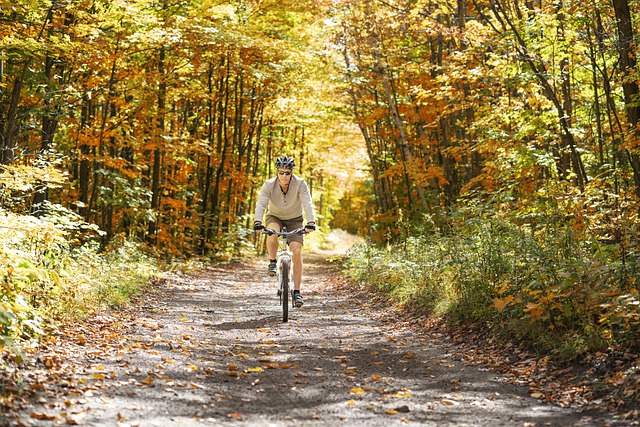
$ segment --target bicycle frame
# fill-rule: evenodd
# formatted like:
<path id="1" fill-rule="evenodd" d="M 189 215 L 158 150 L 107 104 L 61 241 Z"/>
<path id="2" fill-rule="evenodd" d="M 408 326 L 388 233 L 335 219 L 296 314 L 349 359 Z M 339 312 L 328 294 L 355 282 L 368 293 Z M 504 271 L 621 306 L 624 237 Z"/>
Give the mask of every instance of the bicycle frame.
<path id="1" fill-rule="evenodd" d="M 288 232 L 285 228 L 281 231 L 265 228 L 263 233 L 269 235 L 276 235 L 281 238 L 281 242 L 277 254 L 276 279 L 279 286 L 278 294 L 282 305 L 283 313 L 283 322 L 288 322 L 288 311 L 289 287 L 293 293 L 293 285 L 294 271 L 292 259 L 292 253 L 289 249 L 289 236 L 297 234 L 301 235 L 306 234 L 305 228 L 301 228 Z M 292 306 L 294 306 L 293 301 L 292 297 Z"/>
<path id="2" fill-rule="evenodd" d="M 278 252 L 277 259 L 276 274 L 277 282 L 282 285 L 283 266 L 288 265 L 286 269 L 288 273 L 288 283 L 290 287 L 293 282 L 293 269 L 292 257 L 293 253 L 288 249 L 289 243 L 287 238 L 282 238 L 280 248 Z"/>

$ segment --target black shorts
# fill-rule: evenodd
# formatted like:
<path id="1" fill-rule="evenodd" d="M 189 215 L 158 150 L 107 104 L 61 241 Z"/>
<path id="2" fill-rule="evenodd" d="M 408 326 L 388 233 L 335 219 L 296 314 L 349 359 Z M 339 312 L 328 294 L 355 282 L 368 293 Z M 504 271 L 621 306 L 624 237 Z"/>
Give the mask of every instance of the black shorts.
<path id="1" fill-rule="evenodd" d="M 286 220 L 282 220 L 272 215 L 267 215 L 265 222 L 267 228 L 275 228 L 270 224 L 278 224 L 281 231 L 285 226 L 288 231 L 292 231 L 302 227 L 303 225 L 303 216 L 291 219 Z M 297 242 L 303 245 L 303 235 L 296 234 L 290 236 L 289 239 L 290 242 Z"/>

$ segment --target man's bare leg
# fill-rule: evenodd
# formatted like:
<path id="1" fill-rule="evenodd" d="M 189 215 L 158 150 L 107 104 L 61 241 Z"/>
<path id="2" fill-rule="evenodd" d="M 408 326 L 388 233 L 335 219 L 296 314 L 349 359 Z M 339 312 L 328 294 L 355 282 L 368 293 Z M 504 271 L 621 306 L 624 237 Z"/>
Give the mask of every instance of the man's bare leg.
<path id="1" fill-rule="evenodd" d="M 278 235 L 271 235 L 267 237 L 267 249 L 270 260 L 275 260 L 277 256 L 278 244 Z M 268 227 L 276 231 L 280 231 L 280 227 L 277 223 L 273 223 L 268 225 Z"/>
<path id="2" fill-rule="evenodd" d="M 298 242 L 291 242 L 290 247 L 292 254 L 294 273 L 294 290 L 300 290 L 303 265 L 302 258 L 302 245 Z"/>

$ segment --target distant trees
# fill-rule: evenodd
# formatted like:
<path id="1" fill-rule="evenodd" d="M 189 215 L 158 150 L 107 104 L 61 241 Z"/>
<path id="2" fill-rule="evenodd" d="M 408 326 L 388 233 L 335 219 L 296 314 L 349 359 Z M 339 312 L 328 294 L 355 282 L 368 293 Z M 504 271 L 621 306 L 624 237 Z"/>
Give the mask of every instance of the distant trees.
<path id="1" fill-rule="evenodd" d="M 68 206 L 105 231 L 104 244 L 117 234 L 137 236 L 169 252 L 204 253 L 213 252 L 221 234 L 232 229 L 251 209 L 253 189 L 270 171 L 269 161 L 281 152 L 302 157 L 304 153 L 296 140 L 304 127 L 291 118 L 267 115 L 279 99 L 294 95 L 305 81 L 297 78 L 295 56 L 309 48 L 294 31 L 311 7 L 303 2 L 268 3 L 188 2 L 64 2 L 54 1 L 14 2 L 0 9 L 0 161 L 3 165 L 20 164 L 36 168 L 54 163 L 71 178 L 62 191 L 47 189 L 46 182 L 24 194 L 29 196 L 15 208 L 37 214 L 47 199 Z M 305 163 L 312 165 L 313 158 L 306 157 Z"/>
<path id="2" fill-rule="evenodd" d="M 619 239 L 620 228 L 608 221 L 623 214 L 632 230 L 637 229 L 637 212 L 640 193 L 637 85 L 633 17 L 636 12 L 625 0 L 610 3 L 514 2 L 503 0 L 460 2 L 393 1 L 381 2 L 343 2 L 337 13 L 340 24 L 334 40 L 342 51 L 345 77 L 350 83 L 347 99 L 366 142 L 371 165 L 381 236 L 400 216 L 416 219 L 427 213 L 442 227 L 461 196 L 490 202 L 492 207 L 523 222 L 552 199 L 577 197 L 581 212 L 600 239 Z"/>
<path id="3" fill-rule="evenodd" d="M 577 200 L 563 214 L 575 216 L 577 209 L 600 239 L 616 241 L 636 230 L 640 177 L 634 19 L 636 6 L 620 0 L 608 4 L 592 3 L 481 1 L 427 1 L 240 2 L 99 2 L 17 1 L 0 9 L 0 164 L 39 167 L 55 164 L 70 177 L 63 191 L 47 188 L 47 174 L 41 174 L 21 197 L 4 197 L 4 206 L 37 214 L 47 199 L 71 208 L 105 231 L 104 244 L 117 234 L 136 236 L 168 251 L 210 253 L 223 233 L 247 221 L 238 220 L 251 211 L 257 184 L 269 175 L 273 157 L 284 151 L 300 158 L 300 170 L 313 186 L 323 221 L 335 215 L 338 201 L 349 188 L 360 193 L 348 195 L 360 212 L 371 212 L 362 190 L 367 187 L 373 192 L 377 235 L 394 237 L 397 219 L 420 219 L 426 214 L 443 230 L 462 200 L 480 201 L 519 222 L 526 222 L 562 198 Z M 349 167 L 337 147 L 353 152 L 353 133 L 340 134 L 334 124 L 346 107 L 354 118 L 366 149 L 371 183 L 346 186 L 332 166 Z M 336 54 L 342 67 L 336 75 Z M 340 99 L 333 88 L 344 89 Z"/>

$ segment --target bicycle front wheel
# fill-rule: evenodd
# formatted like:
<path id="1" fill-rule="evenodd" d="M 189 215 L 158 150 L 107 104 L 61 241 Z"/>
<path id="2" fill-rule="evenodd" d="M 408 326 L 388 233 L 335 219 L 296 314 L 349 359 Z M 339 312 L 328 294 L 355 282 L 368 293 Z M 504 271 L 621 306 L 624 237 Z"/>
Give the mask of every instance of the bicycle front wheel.
<path id="1" fill-rule="evenodd" d="M 283 322 L 287 322 L 288 320 L 289 279 L 290 260 L 283 258 L 281 266 L 282 269 L 281 274 L 281 286 L 282 292 L 281 297 L 283 320 Z"/>

